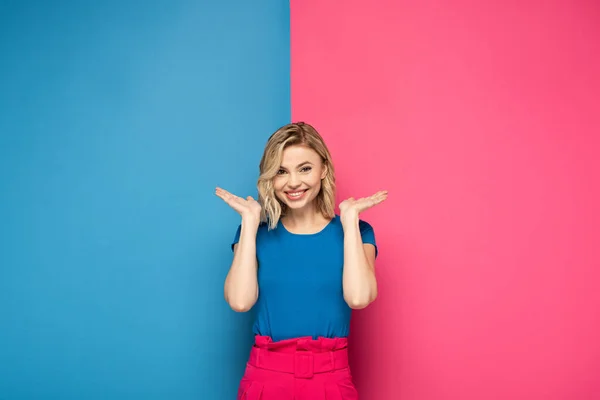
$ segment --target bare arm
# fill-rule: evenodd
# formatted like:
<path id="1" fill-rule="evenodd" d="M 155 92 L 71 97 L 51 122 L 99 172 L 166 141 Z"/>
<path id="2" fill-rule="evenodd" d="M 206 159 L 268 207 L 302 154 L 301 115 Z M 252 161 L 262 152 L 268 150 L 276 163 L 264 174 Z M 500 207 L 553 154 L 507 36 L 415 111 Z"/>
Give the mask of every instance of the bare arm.
<path id="1" fill-rule="evenodd" d="M 225 298 L 232 309 L 238 312 L 245 312 L 251 309 L 258 297 L 257 269 L 256 248 L 256 238 L 258 226 L 258 222 L 252 222 L 242 221 L 241 228 L 240 238 L 239 242 L 234 245 L 234 257 L 229 271 L 225 280 L 224 291 Z"/>
<path id="2" fill-rule="evenodd" d="M 258 264 L 256 256 L 256 240 L 258 228 L 260 224 L 261 205 L 249 195 L 246 199 L 234 195 L 223 189 L 216 188 L 215 194 L 222 199 L 242 217 L 241 229 L 239 241 L 234 245 L 234 257 L 224 284 L 224 297 L 232 309 L 239 312 L 244 312 L 250 310 L 258 298 L 257 272 Z"/>
<path id="3" fill-rule="evenodd" d="M 359 214 L 364 211 L 384 201 L 387 197 L 387 191 L 380 191 L 371 196 L 358 199 L 350 198 L 340 203 L 340 215 L 344 233 L 344 255 L 343 278 L 343 289 L 344 299 L 351 308 L 358 309 L 367 307 L 377 296 L 378 291 L 375 270 L 375 258 L 376 254 L 375 247 L 371 244 L 363 244 L 359 221 Z"/>
<path id="4" fill-rule="evenodd" d="M 351 308 L 356 309 L 364 308 L 377 298 L 377 284 L 375 272 L 375 247 L 371 244 L 363 244 L 359 227 L 359 219 L 357 215 L 342 221 L 344 232 L 344 256 L 343 279 L 343 287 L 344 299 Z"/>

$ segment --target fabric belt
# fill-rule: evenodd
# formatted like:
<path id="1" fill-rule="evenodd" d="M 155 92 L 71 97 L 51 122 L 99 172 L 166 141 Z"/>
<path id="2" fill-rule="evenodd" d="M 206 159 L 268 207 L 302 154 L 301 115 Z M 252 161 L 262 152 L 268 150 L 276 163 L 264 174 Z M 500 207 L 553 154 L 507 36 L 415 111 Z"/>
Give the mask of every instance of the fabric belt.
<path id="1" fill-rule="evenodd" d="M 315 352 L 308 350 L 298 350 L 294 352 L 279 352 L 263 348 L 253 347 L 250 353 L 249 364 L 257 368 L 293 374 L 298 378 L 310 379 L 315 374 L 329 372 L 348 367 L 348 352 L 346 348 L 332 351 Z"/>

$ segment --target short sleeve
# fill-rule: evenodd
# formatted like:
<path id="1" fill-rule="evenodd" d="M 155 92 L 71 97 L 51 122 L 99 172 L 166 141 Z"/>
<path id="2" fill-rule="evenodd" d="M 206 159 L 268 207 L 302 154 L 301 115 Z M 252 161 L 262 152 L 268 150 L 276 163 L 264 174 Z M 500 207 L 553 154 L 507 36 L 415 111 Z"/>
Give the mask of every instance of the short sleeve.
<path id="1" fill-rule="evenodd" d="M 366 221 L 360 220 L 359 223 L 359 229 L 361 234 L 362 240 L 364 244 L 372 244 L 375 248 L 375 254 L 377 258 L 378 252 L 378 248 L 376 243 L 375 234 L 372 226 Z"/>
<path id="2" fill-rule="evenodd" d="M 236 244 L 239 242 L 241 231 L 241 223 L 238 227 L 234 236 L 233 242 L 231 244 L 231 249 L 233 252 L 234 248 L 235 244 Z"/>

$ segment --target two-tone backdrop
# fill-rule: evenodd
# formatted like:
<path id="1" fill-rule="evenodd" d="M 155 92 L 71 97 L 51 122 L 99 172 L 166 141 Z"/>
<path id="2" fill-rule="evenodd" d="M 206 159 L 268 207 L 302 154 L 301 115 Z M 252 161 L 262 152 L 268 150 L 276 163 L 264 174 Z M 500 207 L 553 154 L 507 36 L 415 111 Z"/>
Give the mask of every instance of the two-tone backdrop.
<path id="1" fill-rule="evenodd" d="M 217 184 L 241 195 L 254 195 L 258 164 L 265 141 L 276 128 L 292 120 L 305 120 L 320 130 L 331 148 L 338 175 L 338 200 L 388 189 L 388 201 L 362 215 L 374 226 L 380 250 L 377 267 L 381 294 L 372 306 L 355 314 L 351 339 L 353 372 L 364 400 L 600 400 L 600 319 L 599 182 L 600 82 L 600 9 L 591 1 L 509 2 L 432 2 L 277 0 L 243 1 L 49 2 L 0 2 L 0 399 L 234 399 L 251 341 L 251 314 L 233 313 L 223 301 L 222 284 L 231 260 L 230 243 L 240 218 L 212 194 Z"/>

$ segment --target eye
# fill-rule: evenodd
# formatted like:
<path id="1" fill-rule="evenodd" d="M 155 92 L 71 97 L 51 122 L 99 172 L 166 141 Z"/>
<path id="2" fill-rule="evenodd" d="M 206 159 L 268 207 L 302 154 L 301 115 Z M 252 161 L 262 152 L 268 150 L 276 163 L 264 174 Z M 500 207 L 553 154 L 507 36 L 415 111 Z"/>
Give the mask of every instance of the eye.
<path id="1" fill-rule="evenodd" d="M 301 172 L 310 172 L 312 169 L 312 167 L 308 166 L 301 168 Z"/>
<path id="2" fill-rule="evenodd" d="M 277 175 L 281 175 L 285 173 L 286 171 L 282 169 L 279 169 L 277 173 Z"/>

